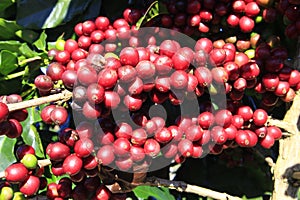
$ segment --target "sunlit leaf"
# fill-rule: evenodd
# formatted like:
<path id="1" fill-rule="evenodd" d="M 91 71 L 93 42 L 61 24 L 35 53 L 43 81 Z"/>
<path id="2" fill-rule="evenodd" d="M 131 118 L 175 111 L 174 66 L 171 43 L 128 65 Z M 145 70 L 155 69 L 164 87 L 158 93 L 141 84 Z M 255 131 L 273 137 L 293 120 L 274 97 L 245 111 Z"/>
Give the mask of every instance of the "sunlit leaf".
<path id="1" fill-rule="evenodd" d="M 30 48 L 26 43 L 23 43 L 20 47 L 19 49 L 22 54 L 29 58 L 29 57 L 33 57 L 39 54 L 31 49 Z"/>
<path id="2" fill-rule="evenodd" d="M 149 197 L 153 197 L 157 199 L 170 200 L 175 200 L 174 196 L 170 194 L 168 189 L 161 189 L 156 187 L 144 186 L 139 186 L 133 190 L 134 193 L 136 197 L 144 199 L 148 199 Z"/>
<path id="3" fill-rule="evenodd" d="M 52 11 L 47 18 L 42 27 L 43 29 L 47 28 L 51 28 L 56 26 L 60 24 L 64 19 L 68 12 L 68 9 L 71 2 L 71 0 L 58 0 L 58 1 L 52 10 Z"/>
<path id="4" fill-rule="evenodd" d="M 35 126 L 35 123 L 41 121 L 41 118 L 39 112 L 36 111 L 35 108 L 32 107 L 27 109 L 28 113 L 28 116 L 26 120 L 22 122 L 21 123 L 23 127 L 23 132 L 21 136 L 26 144 L 30 145 L 35 149 L 36 153 L 36 155 L 40 157 L 44 157 L 44 154 L 42 142 L 39 134 Z"/>
<path id="5" fill-rule="evenodd" d="M 38 39 L 39 40 L 36 40 L 33 44 L 40 50 L 41 50 L 45 51 L 46 49 L 46 42 L 47 36 L 45 32 L 46 31 L 43 31 Z"/>
<path id="6" fill-rule="evenodd" d="M 1 162 L 0 163 L 0 171 L 4 171 L 10 164 L 16 161 L 16 160 L 15 156 L 13 152 L 14 152 L 14 146 L 16 143 L 16 139 L 11 139 L 5 136 L 0 136 L 0 153 L 1 151 L 0 158 Z"/>
<path id="7" fill-rule="evenodd" d="M 167 13 L 167 10 L 164 4 L 163 4 L 159 1 L 154 1 L 149 7 L 145 14 L 140 18 L 136 24 L 136 27 L 139 28 L 145 23 L 151 20 L 161 14 L 166 13 Z"/>

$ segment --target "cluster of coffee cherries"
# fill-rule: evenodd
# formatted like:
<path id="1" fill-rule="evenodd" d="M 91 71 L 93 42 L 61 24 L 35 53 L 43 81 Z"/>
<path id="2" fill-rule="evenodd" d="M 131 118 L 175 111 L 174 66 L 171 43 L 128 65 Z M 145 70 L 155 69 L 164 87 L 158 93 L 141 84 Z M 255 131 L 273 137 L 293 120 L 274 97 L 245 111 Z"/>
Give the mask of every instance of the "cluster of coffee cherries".
<path id="1" fill-rule="evenodd" d="M 25 199 L 25 196 L 31 196 L 36 195 L 38 191 L 46 188 L 47 184 L 47 179 L 43 175 L 44 171 L 44 167 L 40 167 L 38 164 L 38 160 L 35 154 L 35 150 L 30 146 L 25 144 L 17 147 L 16 154 L 17 162 L 10 165 L 5 169 L 4 174 L 5 181 L 1 185 L 1 199 L 10 200 Z M 18 188 L 18 192 L 14 189 Z M 16 185 L 17 187 L 13 187 Z"/>
<path id="2" fill-rule="evenodd" d="M 113 198 L 121 199 L 122 195 L 112 194 L 101 181 L 99 177 L 100 170 L 100 163 L 95 155 L 95 147 L 91 137 L 92 131 L 90 124 L 86 122 L 82 122 L 76 129 L 66 128 L 59 132 L 59 141 L 51 143 L 46 147 L 46 153 L 52 162 L 51 169 L 52 174 L 59 177 L 64 175 L 68 175 L 68 177 L 61 178 L 57 183 L 52 183 L 48 184 L 46 194 L 49 199 L 64 199 L 68 198 L 79 199 L 115 199 Z M 76 186 L 72 188 L 74 182 Z"/>
<path id="3" fill-rule="evenodd" d="M 164 1 L 168 11 L 168 14 L 162 15 L 157 25 L 161 24 L 161 26 L 174 29 L 182 32 L 188 35 L 196 35 L 199 33 L 218 33 L 221 27 L 224 31 L 225 30 L 238 28 L 241 32 L 247 33 L 252 32 L 257 24 L 263 21 L 269 23 L 274 23 L 279 14 L 283 15 L 285 20 L 288 25 L 285 32 L 288 37 L 296 39 L 299 34 L 299 26 L 297 28 L 297 23 L 299 24 L 299 2 L 284 0 L 278 2 L 258 0 L 257 1 L 249 0 L 221 1 L 209 0 L 184 0 L 176 1 L 174 0 Z M 153 21 L 150 25 L 157 22 Z"/>
<path id="4" fill-rule="evenodd" d="M 0 136 L 5 135 L 10 138 L 15 138 L 19 137 L 22 133 L 23 132 L 23 128 L 20 122 L 24 121 L 27 117 L 29 112 L 25 109 L 10 112 L 8 106 L 6 105 L 10 104 L 20 102 L 22 101 L 22 97 L 20 95 L 14 94 L 10 94 L 12 95 L 2 96 L 0 98 Z"/>
<path id="5" fill-rule="evenodd" d="M 296 38 L 299 36 L 300 32 L 300 19 L 299 21 L 300 13 L 300 2 L 295 0 L 279 0 L 276 6 L 276 10 L 282 15 L 284 24 L 288 27 L 285 28 L 285 34 L 290 38 Z"/>

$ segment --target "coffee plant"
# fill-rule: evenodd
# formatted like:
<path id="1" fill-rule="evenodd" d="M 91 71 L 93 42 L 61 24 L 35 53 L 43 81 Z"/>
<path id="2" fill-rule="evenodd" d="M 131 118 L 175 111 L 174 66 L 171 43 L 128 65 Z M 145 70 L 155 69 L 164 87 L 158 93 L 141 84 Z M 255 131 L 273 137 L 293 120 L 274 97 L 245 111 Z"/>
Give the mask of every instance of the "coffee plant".
<path id="1" fill-rule="evenodd" d="M 29 1 L 5 1 L 0 4 L 0 200 L 37 199 L 51 199 L 55 200 L 72 199 L 112 200 L 127 199 L 208 199 L 231 200 L 246 199 L 297 200 L 300 180 L 300 150 L 299 146 L 300 86 L 300 0 L 172 0 L 150 1 L 99 1 L 94 0 L 52 1 L 33 0 Z"/>

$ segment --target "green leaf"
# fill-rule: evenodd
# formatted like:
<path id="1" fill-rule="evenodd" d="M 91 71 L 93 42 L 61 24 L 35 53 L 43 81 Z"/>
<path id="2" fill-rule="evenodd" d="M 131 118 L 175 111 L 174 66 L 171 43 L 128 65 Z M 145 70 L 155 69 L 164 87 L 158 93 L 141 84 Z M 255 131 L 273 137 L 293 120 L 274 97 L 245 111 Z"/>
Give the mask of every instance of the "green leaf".
<path id="1" fill-rule="evenodd" d="M 23 43 L 20 47 L 19 49 L 22 55 L 26 56 L 27 57 L 33 57 L 38 55 L 39 54 L 31 49 L 30 48 L 26 43 Z"/>
<path id="2" fill-rule="evenodd" d="M 16 159 L 14 153 L 14 146 L 16 143 L 16 139 L 11 139 L 5 136 L 0 136 L 0 150 L 1 154 L 0 171 L 4 171 L 10 164 L 16 161 Z"/>
<path id="3" fill-rule="evenodd" d="M 0 12 L 2 12 L 7 8 L 13 4 L 14 4 L 14 0 L 1 0 L 0 3 Z"/>
<path id="4" fill-rule="evenodd" d="M 37 122 L 41 121 L 41 118 L 39 112 L 36 111 L 35 108 L 32 107 L 27 109 L 28 113 L 28 116 L 26 120 L 22 122 L 21 123 L 23 127 L 23 132 L 21 136 L 26 144 L 30 145 L 35 149 L 37 157 L 44 157 L 44 154 L 42 142 L 39 134 L 34 124 Z"/>
<path id="5" fill-rule="evenodd" d="M 38 35 L 38 33 L 32 30 L 24 29 L 23 30 L 19 30 L 15 32 L 16 36 L 20 37 L 20 38 L 29 43 L 31 43 L 37 39 Z"/>
<path id="6" fill-rule="evenodd" d="M 0 41 L 0 50 L 7 50 L 13 52 L 19 53 L 20 52 L 19 49 L 21 45 L 22 44 L 18 41 L 12 40 L 8 40 L 10 41 Z"/>
<path id="7" fill-rule="evenodd" d="M 42 27 L 43 29 L 48 28 L 52 28 L 57 26 L 62 23 L 68 12 L 68 9 L 71 2 L 71 0 L 58 0 L 58 1 L 52 10 L 52 11 L 44 23 Z"/>
<path id="8" fill-rule="evenodd" d="M 18 23 L 17 25 L 15 21 L 11 21 L 1 18 L 0 19 L 0 40 L 7 40 L 11 39 L 15 37 L 15 32 L 20 29 L 22 28 L 18 25 Z"/>
<path id="9" fill-rule="evenodd" d="M 133 191 L 136 197 L 144 199 L 148 199 L 149 197 L 153 197 L 159 200 L 175 200 L 174 196 L 173 196 L 169 193 L 169 189 L 165 188 L 161 188 L 146 186 L 137 186 Z"/>
<path id="10" fill-rule="evenodd" d="M 166 8 L 164 4 L 163 4 L 159 1 L 154 1 L 149 7 L 144 15 L 144 16 L 141 17 L 136 24 L 136 27 L 139 28 L 145 23 L 151 20 L 159 15 L 164 13 L 168 13 Z"/>
<path id="11" fill-rule="evenodd" d="M 11 52 L 6 50 L 2 50 L 0 54 L 0 73 L 3 75 L 7 75 L 9 74 L 18 68 L 18 60 L 16 55 Z"/>
<path id="12" fill-rule="evenodd" d="M 33 43 L 39 50 L 46 51 L 46 45 L 47 33 L 46 35 L 45 31 L 43 31 L 38 39 L 39 40 L 37 40 Z"/>

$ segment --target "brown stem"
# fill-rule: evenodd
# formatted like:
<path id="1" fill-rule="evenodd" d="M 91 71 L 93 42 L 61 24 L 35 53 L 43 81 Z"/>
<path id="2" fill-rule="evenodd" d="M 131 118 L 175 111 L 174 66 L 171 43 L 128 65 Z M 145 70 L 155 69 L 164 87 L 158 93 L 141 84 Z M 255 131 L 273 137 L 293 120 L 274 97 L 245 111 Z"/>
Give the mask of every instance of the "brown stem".
<path id="1" fill-rule="evenodd" d="M 198 186 L 187 184 L 185 182 L 177 181 L 172 181 L 164 179 L 162 179 L 154 177 L 151 177 L 147 179 L 149 181 L 144 184 L 147 185 L 159 187 L 161 186 L 166 187 L 168 187 L 170 189 L 174 189 L 180 192 L 184 192 L 196 194 L 203 197 L 207 197 L 212 198 L 218 200 L 242 200 L 241 198 L 224 193 L 215 191 L 213 190 Z"/>
<path id="2" fill-rule="evenodd" d="M 68 91 L 69 90 L 65 90 L 60 93 L 43 97 L 38 98 L 20 102 L 16 103 L 8 104 L 9 111 L 11 112 L 16 110 L 20 110 L 26 108 L 38 106 L 47 103 L 54 102 L 62 100 L 65 101 L 69 100 L 72 96 L 72 92 Z"/>

